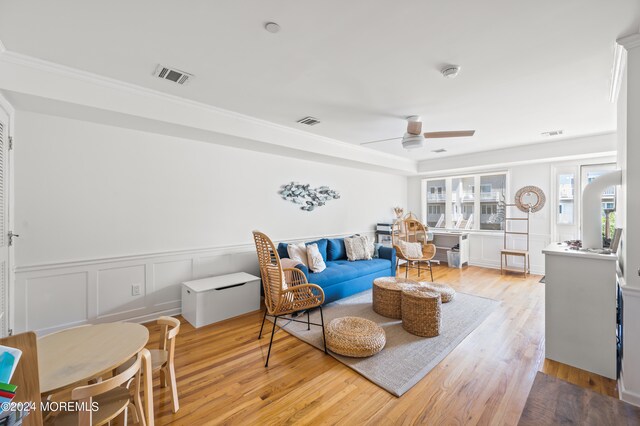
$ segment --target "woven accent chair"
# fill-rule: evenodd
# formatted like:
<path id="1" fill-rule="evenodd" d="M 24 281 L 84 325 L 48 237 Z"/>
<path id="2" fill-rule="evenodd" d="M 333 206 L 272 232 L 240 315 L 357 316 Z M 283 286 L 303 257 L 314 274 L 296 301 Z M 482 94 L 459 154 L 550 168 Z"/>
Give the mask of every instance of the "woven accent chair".
<path id="1" fill-rule="evenodd" d="M 418 276 L 419 278 L 422 270 L 421 265 L 425 263 L 431 275 L 431 281 L 433 281 L 433 275 L 431 261 L 434 257 L 436 253 L 436 245 L 428 243 L 428 238 L 427 229 L 411 212 L 404 218 L 393 223 L 392 236 L 392 243 L 397 255 L 396 270 L 401 259 L 406 261 L 405 279 L 408 277 L 409 268 L 414 268 L 418 270 Z M 420 257 L 410 256 L 405 253 L 401 247 L 401 242 L 421 243 L 422 252 Z"/>
<path id="2" fill-rule="evenodd" d="M 268 236 L 258 231 L 253 231 L 264 292 L 265 311 L 258 339 L 262 338 L 262 333 L 267 315 L 273 317 L 273 327 L 265 366 L 267 368 L 278 319 L 288 315 L 285 320 L 295 322 L 306 323 L 309 330 L 311 325 L 322 327 L 325 354 L 327 353 L 322 305 L 324 301 L 324 292 L 320 286 L 308 283 L 303 272 L 295 268 L 283 268 L 275 246 Z M 320 311 L 321 324 L 310 322 L 310 310 L 317 307 Z M 303 321 L 291 318 L 290 314 L 306 310 L 307 320 Z"/>

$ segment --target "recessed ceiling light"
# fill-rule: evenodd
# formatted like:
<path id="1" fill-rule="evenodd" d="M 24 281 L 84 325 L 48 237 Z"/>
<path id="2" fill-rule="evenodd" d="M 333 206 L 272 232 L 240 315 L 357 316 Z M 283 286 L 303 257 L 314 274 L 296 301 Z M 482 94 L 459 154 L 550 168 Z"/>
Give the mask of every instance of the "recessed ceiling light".
<path id="1" fill-rule="evenodd" d="M 439 149 L 433 150 L 430 152 L 437 153 L 442 153 L 446 152 L 446 149 L 442 149 L 443 148 Z"/>
<path id="2" fill-rule="evenodd" d="M 552 130 L 554 131 L 550 131 L 541 133 L 542 136 L 550 137 L 563 135 L 563 130 Z"/>
<path id="3" fill-rule="evenodd" d="M 441 70 L 442 75 L 446 78 L 447 78 L 451 79 L 456 77 L 462 68 L 459 66 L 450 65 L 445 67 Z"/>
<path id="4" fill-rule="evenodd" d="M 272 33 L 276 33 L 280 31 L 280 25 L 274 22 L 267 22 L 264 26 L 264 27 L 268 32 Z"/>

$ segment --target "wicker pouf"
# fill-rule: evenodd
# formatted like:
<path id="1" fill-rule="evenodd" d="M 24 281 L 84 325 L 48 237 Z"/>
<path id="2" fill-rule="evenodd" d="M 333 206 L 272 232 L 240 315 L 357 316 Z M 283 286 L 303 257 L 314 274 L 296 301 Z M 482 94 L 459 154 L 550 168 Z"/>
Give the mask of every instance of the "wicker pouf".
<path id="1" fill-rule="evenodd" d="M 325 328 L 327 348 L 338 354 L 350 357 L 368 357 L 380 352 L 386 343 L 386 336 L 384 330 L 374 322 L 363 318 L 355 317 L 343 317 L 332 320 Z"/>
<path id="2" fill-rule="evenodd" d="M 396 319 L 401 319 L 401 293 L 403 289 L 413 286 L 420 286 L 418 282 L 399 277 L 382 277 L 374 279 L 372 295 L 373 305 L 373 310 L 377 313 L 383 316 Z"/>
<path id="3" fill-rule="evenodd" d="M 445 284 L 437 283 L 425 282 L 420 283 L 430 289 L 440 294 L 442 303 L 447 303 L 453 300 L 456 294 L 455 290 L 451 287 Z"/>
<path id="4" fill-rule="evenodd" d="M 441 317 L 441 298 L 440 294 L 424 287 L 416 287 L 407 289 L 402 292 L 402 316 L 403 328 L 410 333 L 420 336 L 427 337 L 434 337 L 440 335 Z"/>

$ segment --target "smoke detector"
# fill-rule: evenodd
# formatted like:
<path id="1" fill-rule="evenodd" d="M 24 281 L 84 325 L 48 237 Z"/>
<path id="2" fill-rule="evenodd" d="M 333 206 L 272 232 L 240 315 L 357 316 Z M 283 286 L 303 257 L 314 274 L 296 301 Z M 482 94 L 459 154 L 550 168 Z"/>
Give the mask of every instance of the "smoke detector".
<path id="1" fill-rule="evenodd" d="M 460 72 L 461 68 L 460 66 L 445 66 L 441 71 L 442 75 L 446 78 L 451 79 L 455 78 L 458 74 Z"/>
<path id="2" fill-rule="evenodd" d="M 168 66 L 158 65 L 155 70 L 153 75 L 164 80 L 168 80 L 174 83 L 178 84 L 183 85 L 187 84 L 190 80 L 194 78 L 194 75 Z"/>
<path id="3" fill-rule="evenodd" d="M 280 31 L 280 25 L 274 22 L 267 22 L 264 26 L 264 27 L 268 32 L 272 33 L 276 33 Z"/>

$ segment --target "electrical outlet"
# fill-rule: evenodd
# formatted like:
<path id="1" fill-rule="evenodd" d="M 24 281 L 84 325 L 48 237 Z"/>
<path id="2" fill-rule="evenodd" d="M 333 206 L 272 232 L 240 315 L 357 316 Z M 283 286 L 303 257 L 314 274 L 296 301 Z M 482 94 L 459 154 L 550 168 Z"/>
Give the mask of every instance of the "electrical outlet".
<path id="1" fill-rule="evenodd" d="M 139 284 L 132 284 L 131 290 L 132 294 L 132 296 L 137 296 L 141 295 L 141 285 Z"/>

